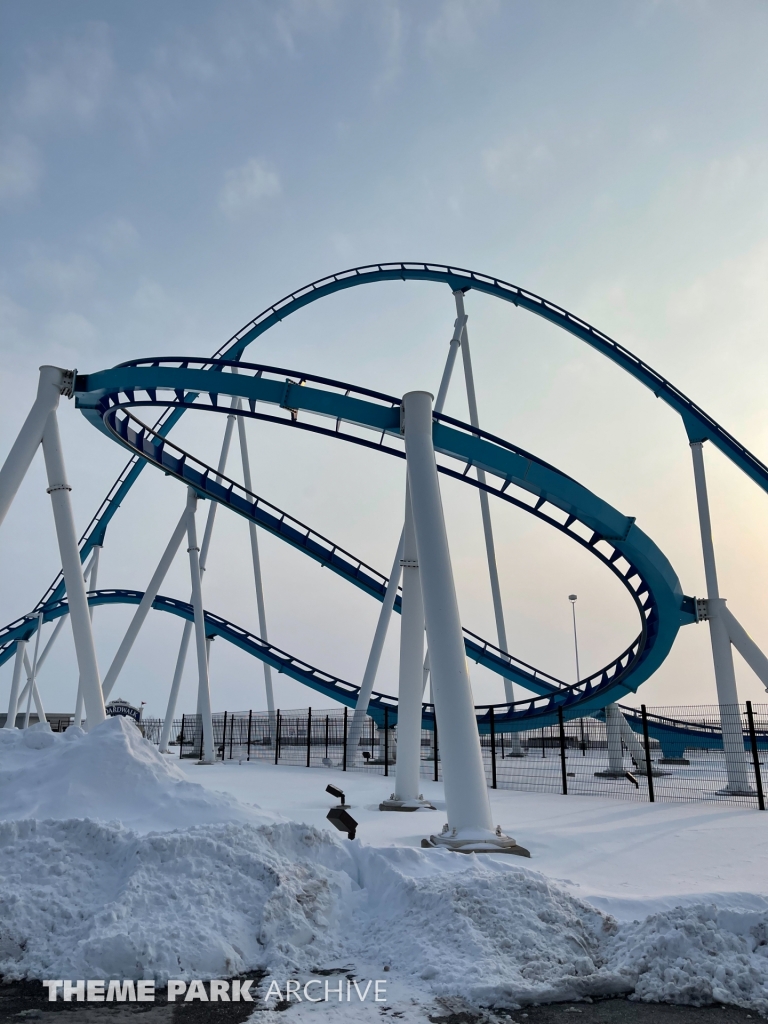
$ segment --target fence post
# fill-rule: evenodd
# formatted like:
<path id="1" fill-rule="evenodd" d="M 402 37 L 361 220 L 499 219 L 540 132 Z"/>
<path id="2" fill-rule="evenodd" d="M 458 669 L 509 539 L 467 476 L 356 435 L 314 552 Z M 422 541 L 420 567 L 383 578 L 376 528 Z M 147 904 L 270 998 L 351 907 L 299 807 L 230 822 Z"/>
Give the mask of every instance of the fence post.
<path id="1" fill-rule="evenodd" d="M 558 706 L 558 716 L 561 766 L 562 782 L 562 791 L 563 795 L 567 795 L 567 776 L 566 753 L 565 735 L 562 708 Z"/>
<path id="2" fill-rule="evenodd" d="M 504 734 L 503 730 L 500 736 L 501 760 L 505 759 L 504 742 Z"/>
<path id="3" fill-rule="evenodd" d="M 308 708 L 307 727 L 307 739 L 306 762 L 306 766 L 308 769 L 311 765 L 311 733 L 312 711 L 311 707 Z"/>
<path id="4" fill-rule="evenodd" d="M 438 733 L 436 712 L 435 711 L 434 724 L 434 781 L 438 782 Z"/>
<path id="5" fill-rule="evenodd" d="M 279 764 L 280 744 L 281 716 L 280 708 L 278 709 L 276 715 L 275 749 L 275 765 Z"/>
<path id="6" fill-rule="evenodd" d="M 248 725 L 247 750 L 247 761 L 251 760 L 250 759 L 251 737 L 252 717 L 252 708 L 249 712 Z"/>
<path id="7" fill-rule="evenodd" d="M 385 705 L 384 712 L 384 773 L 385 777 L 388 777 L 388 771 L 389 763 L 388 765 L 389 745 L 389 714 L 388 709 Z"/>
<path id="8" fill-rule="evenodd" d="M 343 730 L 343 753 L 342 770 L 347 771 L 347 752 L 348 730 L 348 709 L 345 705 L 344 709 Z"/>
<path id="9" fill-rule="evenodd" d="M 185 715 L 182 715 L 182 720 L 180 736 L 179 742 L 179 746 L 180 752 L 179 757 L 182 758 L 183 754 L 184 739 L 185 725 Z"/>
<path id="10" fill-rule="evenodd" d="M 230 761 L 233 757 L 233 748 L 234 726 L 234 712 L 232 717 L 231 715 L 230 726 Z"/>
<path id="11" fill-rule="evenodd" d="M 226 741 L 227 719 L 227 713 L 225 710 L 224 715 L 223 729 L 222 746 L 222 761 L 224 761 L 226 754 Z"/>
<path id="12" fill-rule="evenodd" d="M 754 768 L 758 802 L 758 806 L 760 810 L 765 810 L 764 795 L 763 791 L 758 749 L 755 730 L 752 705 L 751 701 L 746 701 L 746 706 L 750 739 Z"/>
<path id="13" fill-rule="evenodd" d="M 495 716 L 493 706 L 490 709 L 490 731 L 491 753 L 491 764 L 492 786 L 493 790 L 497 788 L 496 757 Z"/>
<path id="14" fill-rule="evenodd" d="M 644 747 L 646 763 L 648 787 L 649 801 L 654 803 L 655 797 L 652 770 L 652 764 L 650 754 L 650 745 L 646 707 L 643 703 L 641 707 Z"/>
<path id="15" fill-rule="evenodd" d="M 326 760 L 328 759 L 329 741 L 329 715 L 326 715 L 325 720 L 325 756 Z"/>

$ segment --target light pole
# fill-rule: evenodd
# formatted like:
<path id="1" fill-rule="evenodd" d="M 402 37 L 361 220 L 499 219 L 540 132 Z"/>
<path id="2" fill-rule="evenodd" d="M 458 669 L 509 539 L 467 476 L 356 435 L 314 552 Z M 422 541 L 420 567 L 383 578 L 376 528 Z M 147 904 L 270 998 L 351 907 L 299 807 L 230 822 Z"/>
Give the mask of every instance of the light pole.
<path id="1" fill-rule="evenodd" d="M 576 682 L 578 683 L 580 678 L 579 657 L 578 650 L 577 631 L 575 611 L 575 603 L 577 599 L 577 594 L 571 594 L 568 599 L 571 603 L 573 624 L 574 643 L 576 670 Z M 582 754 L 585 758 L 586 745 L 585 743 L 583 717 L 580 720 L 580 735 Z"/>

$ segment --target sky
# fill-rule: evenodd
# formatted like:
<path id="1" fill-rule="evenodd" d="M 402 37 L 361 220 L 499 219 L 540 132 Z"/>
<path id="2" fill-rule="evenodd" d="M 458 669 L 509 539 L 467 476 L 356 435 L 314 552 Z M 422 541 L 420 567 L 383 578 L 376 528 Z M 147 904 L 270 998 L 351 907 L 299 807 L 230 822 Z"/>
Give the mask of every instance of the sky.
<path id="1" fill-rule="evenodd" d="M 4 459 L 35 396 L 38 366 L 47 362 L 89 373 L 141 355 L 209 355 L 263 308 L 311 281 L 347 267 L 392 260 L 429 260 L 491 274 L 547 297 L 618 340 L 673 382 L 763 460 L 768 460 L 768 289 L 768 79 L 764 73 L 768 6 L 746 0 L 537 0 L 376 0 L 225 0 L 126 4 L 107 0 L 1 0 L 0 5 L 0 352 L 0 459 Z M 519 309 L 471 292 L 466 298 L 481 425 L 572 475 L 639 525 L 667 555 L 688 595 L 705 595 L 690 454 L 681 420 L 647 390 L 583 343 Z M 456 313 L 445 285 L 399 282 L 361 287 L 313 304 L 268 332 L 246 352 L 249 359 L 392 393 L 437 388 Z M 511 653 L 569 682 L 575 677 L 570 595 L 576 592 L 581 675 L 612 661 L 638 634 L 638 618 L 624 589 L 594 558 L 529 515 L 496 502 L 492 510 Z M 248 425 L 255 491 L 384 572 L 389 571 L 404 515 L 404 467 L 400 461 L 282 427 Z M 269 639 L 300 658 L 355 683 L 362 677 L 379 605 L 273 538 L 261 536 Z M 768 651 L 768 497 L 716 451 L 705 447 L 721 592 L 744 627 Z M 42 461 L 38 454 L 0 531 L 0 619 L 6 623 L 33 608 L 59 567 Z M 184 507 L 183 487 L 149 467 L 107 532 L 99 585 L 144 589 Z M 477 633 L 496 640 L 476 491 L 445 480 L 441 482 L 462 622 Z M 78 529 L 84 528 L 126 460 L 125 452 L 89 425 L 70 402 L 62 401 L 59 416 Z M 204 582 L 206 607 L 251 630 L 258 624 L 245 521 L 220 512 Z M 714 703 L 716 695 L 707 627 L 684 627 L 665 663 L 630 701 L 651 706 Z M 116 693 L 163 716 L 181 634 L 181 621 L 153 613 L 119 678 Z M 210 655 L 213 710 L 265 707 L 261 666 L 218 640 Z M 72 711 L 78 673 L 68 629 L 39 678 L 47 711 Z M 217 461 L 224 419 L 201 413 L 184 417 L 173 437 L 209 463 Z M 126 608 L 99 608 L 93 622 L 101 671 L 105 673 L 132 613 Z M 278 675 L 275 698 L 283 708 L 330 705 L 327 699 Z M 393 623 L 375 688 L 396 693 L 399 623 Z M 188 600 L 190 571 L 182 551 L 161 591 Z M 764 687 L 735 654 L 740 698 L 765 703 Z M 471 666 L 476 700 L 503 700 L 500 680 Z M 445 411 L 468 419 L 461 377 L 455 376 Z M 178 710 L 194 710 L 196 670 L 189 659 Z M 0 707 L 8 700 L 10 664 L 0 670 Z"/>

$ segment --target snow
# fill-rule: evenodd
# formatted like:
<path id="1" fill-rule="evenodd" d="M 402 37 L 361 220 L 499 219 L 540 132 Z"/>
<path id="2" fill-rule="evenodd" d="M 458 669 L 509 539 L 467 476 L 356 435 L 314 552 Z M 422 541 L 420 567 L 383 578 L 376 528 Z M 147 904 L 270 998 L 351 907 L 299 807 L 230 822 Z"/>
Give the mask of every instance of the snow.
<path id="1" fill-rule="evenodd" d="M 117 822 L 141 832 L 182 827 L 195 823 L 234 821 L 262 823 L 275 818 L 226 795 L 215 795 L 189 780 L 174 761 L 162 757 L 154 746 L 144 740 L 137 728 L 127 718 L 111 717 L 87 735 L 77 726 L 61 734 L 52 733 L 45 722 L 26 730 L 0 729 L 0 821 L 55 818 L 90 818 Z"/>
<path id="2" fill-rule="evenodd" d="M 379 813 L 377 803 L 391 791 L 392 781 L 375 775 L 233 763 L 205 767 L 162 756 L 125 720 L 113 718 L 89 733 L 0 730 L 0 974 L 8 978 L 166 978 L 223 977 L 263 970 L 271 977 L 307 979 L 320 969 L 388 980 L 388 1001 L 410 1021 L 423 1020 L 425 1011 L 466 1004 L 505 1006 L 617 993 L 697 1005 L 715 1000 L 768 1013 L 768 850 L 761 813 L 729 807 L 636 803 L 496 791 L 491 794 L 494 819 L 532 851 L 531 860 L 499 855 L 480 857 L 419 848 L 420 837 L 439 830 L 445 817 L 442 785 L 423 782 L 437 812 Z M 362 1022 L 380 1014 L 375 1004 L 301 1003 L 280 1016 L 282 1024 L 344 1016 Z M 344 789 L 360 826 L 352 843 L 331 830 L 324 817 L 332 800 L 323 792 L 329 780 Z"/>

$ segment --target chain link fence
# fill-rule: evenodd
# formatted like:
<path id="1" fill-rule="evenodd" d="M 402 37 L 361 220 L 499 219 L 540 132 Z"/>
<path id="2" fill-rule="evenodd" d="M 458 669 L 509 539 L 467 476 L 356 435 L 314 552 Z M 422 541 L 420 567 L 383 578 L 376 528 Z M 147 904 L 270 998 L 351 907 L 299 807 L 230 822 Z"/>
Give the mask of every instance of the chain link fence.
<path id="1" fill-rule="evenodd" d="M 764 763 L 768 758 L 768 705 L 747 704 L 725 707 L 710 705 L 621 709 L 621 740 L 609 750 L 609 728 L 604 714 L 561 722 L 544 728 L 512 733 L 498 729 L 491 712 L 479 720 L 480 738 L 488 785 L 495 788 L 648 801 L 710 801 L 764 809 Z M 274 712 L 226 712 L 212 715 L 216 758 L 308 767 L 328 767 L 390 775 L 396 772 L 397 728 L 367 718 L 356 752 L 347 751 L 347 738 L 352 716 L 347 709 L 321 710 L 303 709 Z M 200 716 L 187 715 L 173 723 L 172 738 L 182 758 L 200 759 L 203 745 Z M 422 776 L 442 780 L 439 732 L 422 729 Z M 161 722 L 149 720 L 143 723 L 147 738 L 158 742 Z M 723 722 L 726 726 L 726 750 L 723 744 Z"/>

